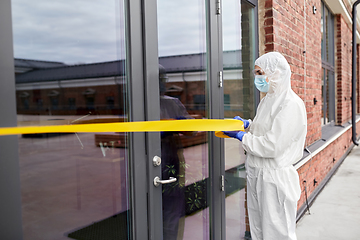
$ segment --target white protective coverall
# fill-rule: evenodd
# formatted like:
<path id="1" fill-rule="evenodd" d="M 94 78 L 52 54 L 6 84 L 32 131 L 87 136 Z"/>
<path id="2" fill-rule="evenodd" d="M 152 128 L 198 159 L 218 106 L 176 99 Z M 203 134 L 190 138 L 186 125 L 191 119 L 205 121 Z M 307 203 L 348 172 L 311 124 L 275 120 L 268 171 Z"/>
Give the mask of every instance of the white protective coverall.
<path id="1" fill-rule="evenodd" d="M 246 165 L 247 179 L 247 202 L 252 240 L 293 240 L 297 239 L 295 234 L 297 205 L 301 192 L 298 173 L 292 165 L 302 157 L 307 130 L 307 119 L 306 110 L 303 101 L 292 91 L 290 82 L 291 72 L 290 67 L 287 61 L 280 53 L 270 52 L 258 58 L 255 62 L 265 73 L 270 81 L 270 87 L 269 91 L 259 104 L 256 115 L 249 127 L 248 133 L 244 135 L 242 141 L 244 149 L 247 153 Z"/>

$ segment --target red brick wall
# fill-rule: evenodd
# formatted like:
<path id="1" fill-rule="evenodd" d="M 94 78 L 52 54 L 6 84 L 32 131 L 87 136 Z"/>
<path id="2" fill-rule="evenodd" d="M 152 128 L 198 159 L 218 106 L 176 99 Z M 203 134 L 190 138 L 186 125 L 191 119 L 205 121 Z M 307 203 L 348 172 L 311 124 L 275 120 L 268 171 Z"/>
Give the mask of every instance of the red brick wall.
<path id="1" fill-rule="evenodd" d="M 321 59 L 321 12 L 317 11 L 315 15 L 312 11 L 314 5 L 317 9 L 321 9 L 321 1 L 315 0 L 317 1 L 306 1 L 305 9 L 306 27 L 304 34 L 306 37 L 306 52 L 305 56 L 306 76 L 305 80 L 306 92 L 306 97 L 305 102 L 308 115 L 308 132 L 306 144 L 309 145 L 321 138 L 321 128 L 322 106 L 322 95 L 321 84 L 322 80 Z M 318 102 L 315 105 L 314 101 L 315 97 Z M 304 4 L 304 1 L 300 1 L 300 4 Z"/>
<path id="2" fill-rule="evenodd" d="M 313 1 L 306 1 L 305 12 L 306 16 L 304 16 L 304 0 L 294 0 L 290 1 L 282 0 L 268 0 L 263 2 L 259 1 L 260 35 L 260 44 L 264 44 L 265 47 L 260 46 L 260 55 L 267 52 L 276 51 L 281 53 L 285 56 L 289 63 L 292 71 L 292 88 L 304 101 L 306 106 L 308 118 L 308 131 L 306 144 L 309 145 L 317 140 L 321 138 L 321 42 L 321 32 L 320 28 L 321 20 L 321 14 L 319 11 L 315 14 L 312 13 L 312 6 L 314 5 L 321 10 L 321 2 L 317 0 Z M 314 106 L 314 97 L 319 101 Z M 306 19 L 306 27 L 304 23 Z"/>
<path id="3" fill-rule="evenodd" d="M 300 199 L 298 202 L 298 208 L 305 203 L 305 184 L 307 189 L 307 196 L 309 197 L 312 192 L 317 188 L 319 184 L 326 176 L 332 168 L 339 160 L 344 154 L 352 144 L 352 129 L 350 128 L 342 135 L 328 146 L 322 151 L 313 157 L 313 158 L 300 168 L 298 170 L 300 181 L 302 191 Z M 357 135 L 360 134 L 360 121 L 357 125 Z M 318 182 L 314 185 L 314 178 Z M 305 179 L 306 183 L 303 183 Z"/>
<path id="4" fill-rule="evenodd" d="M 337 115 L 337 119 L 336 123 L 340 125 L 343 124 L 351 119 L 351 84 L 352 62 L 352 36 L 351 29 L 347 25 L 344 19 L 341 15 L 336 15 L 336 24 L 335 28 L 336 32 L 335 39 L 336 37 L 336 54 L 335 58 L 336 68 L 336 81 Z"/>
<path id="5" fill-rule="evenodd" d="M 322 70 L 321 47 L 321 0 L 311 0 L 305 1 L 305 7 L 303 0 L 267 0 L 259 2 L 259 43 L 260 55 L 272 51 L 277 51 L 283 54 L 289 62 L 292 72 L 292 88 L 304 101 L 307 109 L 308 131 L 306 145 L 310 145 L 321 138 L 322 96 Z M 335 56 L 336 106 L 336 124 L 340 125 L 345 123 L 351 119 L 351 47 L 352 37 L 351 30 L 341 15 L 336 15 L 335 20 Z M 303 181 L 306 180 L 307 191 L 309 196 L 330 171 L 334 165 L 345 153 L 351 144 L 351 128 L 348 131 L 328 146 L 298 170 L 302 189 L 302 194 L 298 206 L 302 205 L 305 201 L 305 194 Z M 360 112 L 360 87 L 358 87 L 358 112 Z M 314 15 L 313 11 L 314 5 L 318 10 Z M 314 105 L 314 97 L 319 101 Z M 314 178 L 317 182 L 314 187 Z M 360 50 L 358 46 L 358 59 Z M 360 59 L 358 65 L 360 69 Z M 357 129 L 360 127 L 359 122 Z"/>

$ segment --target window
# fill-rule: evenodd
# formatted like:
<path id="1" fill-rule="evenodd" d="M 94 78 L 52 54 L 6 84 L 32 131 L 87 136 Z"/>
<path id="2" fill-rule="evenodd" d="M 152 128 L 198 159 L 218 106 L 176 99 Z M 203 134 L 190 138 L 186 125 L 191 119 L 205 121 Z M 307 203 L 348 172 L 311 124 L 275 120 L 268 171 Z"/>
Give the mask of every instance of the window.
<path id="1" fill-rule="evenodd" d="M 114 102 L 115 104 L 114 97 L 112 96 L 110 96 L 106 98 L 107 105 L 107 109 L 114 109 Z"/>
<path id="2" fill-rule="evenodd" d="M 321 46 L 322 64 L 322 124 L 325 125 L 335 120 L 335 94 L 334 65 L 334 15 L 330 11 L 326 5 L 322 2 L 321 30 L 322 34 Z"/>
<path id="3" fill-rule="evenodd" d="M 43 107 L 43 100 L 41 98 L 37 98 L 36 100 L 37 110 L 41 110 Z"/>
<path id="4" fill-rule="evenodd" d="M 194 109 L 197 110 L 204 110 L 205 108 L 205 95 L 201 94 L 202 95 L 194 95 L 193 97 Z"/>
<path id="5" fill-rule="evenodd" d="M 231 109 L 230 102 L 230 94 L 224 94 L 224 110 L 229 110 Z"/>
<path id="6" fill-rule="evenodd" d="M 93 110 L 95 109 L 94 98 L 95 97 L 86 97 L 86 109 L 89 110 Z"/>
<path id="7" fill-rule="evenodd" d="M 58 108 L 59 102 L 57 97 L 52 97 L 51 100 L 51 109 L 53 110 L 57 110 Z"/>
<path id="8" fill-rule="evenodd" d="M 68 98 L 68 108 L 71 109 L 76 109 L 76 102 L 75 98 Z"/>
<path id="9" fill-rule="evenodd" d="M 22 98 L 22 100 L 23 108 L 27 110 L 28 108 L 29 110 L 29 99 L 27 98 Z"/>

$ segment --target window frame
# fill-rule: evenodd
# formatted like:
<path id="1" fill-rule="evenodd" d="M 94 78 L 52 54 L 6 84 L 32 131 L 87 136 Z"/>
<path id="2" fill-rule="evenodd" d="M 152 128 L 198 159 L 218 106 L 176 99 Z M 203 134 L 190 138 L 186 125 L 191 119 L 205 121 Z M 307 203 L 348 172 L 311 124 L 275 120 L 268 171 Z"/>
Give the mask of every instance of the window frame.
<path id="1" fill-rule="evenodd" d="M 334 15 L 326 4 L 325 2 L 321 1 L 321 17 L 322 23 L 321 27 L 322 33 L 321 50 L 322 66 L 322 70 L 323 74 L 322 79 L 323 86 L 322 93 L 322 100 L 323 98 L 322 107 L 322 125 L 326 125 L 335 122 L 335 71 L 335 33 L 335 19 Z"/>

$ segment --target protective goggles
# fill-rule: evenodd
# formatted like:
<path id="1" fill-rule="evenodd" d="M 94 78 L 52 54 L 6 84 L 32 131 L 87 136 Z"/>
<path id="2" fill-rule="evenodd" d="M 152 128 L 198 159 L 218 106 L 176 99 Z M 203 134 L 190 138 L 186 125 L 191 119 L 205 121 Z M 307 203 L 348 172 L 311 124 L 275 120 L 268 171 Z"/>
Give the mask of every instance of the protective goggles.
<path id="1" fill-rule="evenodd" d="M 265 75 L 265 73 L 261 70 L 257 69 L 253 69 L 255 70 L 252 70 L 252 73 L 255 75 L 253 76 L 258 75 Z"/>

